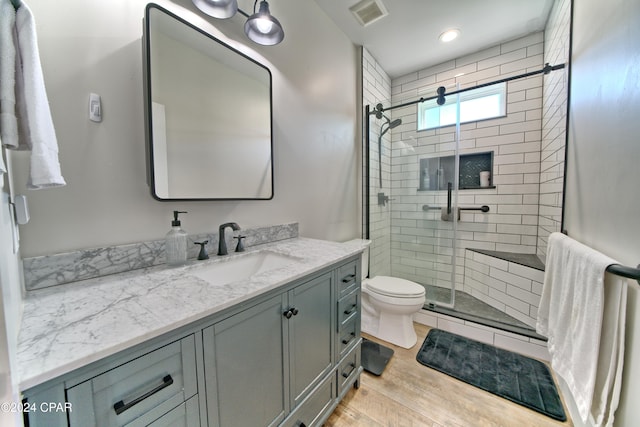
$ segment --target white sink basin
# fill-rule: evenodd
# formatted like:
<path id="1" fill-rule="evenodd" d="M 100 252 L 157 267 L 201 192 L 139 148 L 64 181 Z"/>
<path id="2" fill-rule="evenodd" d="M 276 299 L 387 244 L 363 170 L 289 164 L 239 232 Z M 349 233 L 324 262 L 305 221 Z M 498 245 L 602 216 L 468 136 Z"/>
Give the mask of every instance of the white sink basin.
<path id="1" fill-rule="evenodd" d="M 255 275 L 280 268 L 291 264 L 297 261 L 296 258 L 270 251 L 265 250 L 235 257 L 230 259 L 210 264 L 199 268 L 195 268 L 189 271 L 190 274 L 217 285 L 235 282 L 246 279 Z"/>

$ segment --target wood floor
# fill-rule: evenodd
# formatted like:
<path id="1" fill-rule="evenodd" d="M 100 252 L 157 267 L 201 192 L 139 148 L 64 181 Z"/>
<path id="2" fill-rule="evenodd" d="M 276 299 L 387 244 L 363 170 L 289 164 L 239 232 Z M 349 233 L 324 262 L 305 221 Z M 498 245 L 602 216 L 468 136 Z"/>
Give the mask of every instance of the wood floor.
<path id="1" fill-rule="evenodd" d="M 451 426 L 460 427 L 471 427 L 494 426 L 516 427 L 573 426 L 572 421 L 560 422 L 474 387 L 420 364 L 416 360 L 416 354 L 429 329 L 425 325 L 415 324 L 419 343 L 410 351 L 362 334 L 367 338 L 394 349 L 395 353 L 382 375 L 377 377 L 365 372 L 361 375 L 361 385 L 359 389 L 353 389 L 349 392 L 324 425 L 326 427 L 373 427 L 377 426 L 398 427 L 424 426 L 437 427 Z"/>

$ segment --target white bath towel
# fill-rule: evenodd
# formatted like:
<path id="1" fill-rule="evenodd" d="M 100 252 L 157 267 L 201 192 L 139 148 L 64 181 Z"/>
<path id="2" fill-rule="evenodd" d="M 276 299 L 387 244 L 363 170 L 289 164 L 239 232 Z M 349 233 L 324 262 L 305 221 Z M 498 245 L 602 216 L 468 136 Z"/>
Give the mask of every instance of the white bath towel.
<path id="1" fill-rule="evenodd" d="M 551 364 L 556 373 L 565 380 L 577 405 L 580 417 L 585 424 L 589 419 L 592 426 L 612 425 L 614 412 L 618 405 L 621 382 L 624 346 L 624 330 L 626 307 L 626 280 L 605 272 L 607 267 L 616 261 L 560 233 L 552 233 L 549 239 L 544 281 L 536 328 L 537 332 L 548 337 L 548 347 L 551 358 Z"/>
<path id="2" fill-rule="evenodd" d="M 17 70 L 17 96 L 18 112 L 25 111 L 28 128 L 27 135 L 19 135 L 27 139 L 27 144 L 32 150 L 30 161 L 30 175 L 27 186 L 31 189 L 39 189 L 67 185 L 61 173 L 58 155 L 58 146 L 44 83 L 40 60 L 35 23 L 32 13 L 23 1 L 21 6 L 16 10 L 16 23 L 18 54 L 21 65 L 21 70 Z"/>
<path id="3" fill-rule="evenodd" d="M 12 148 L 18 148 L 18 127 L 16 115 L 15 75 L 16 73 L 16 50 L 14 38 L 15 21 L 16 15 L 14 7 L 10 0 L 0 0 L 0 138 L 4 146 Z"/>

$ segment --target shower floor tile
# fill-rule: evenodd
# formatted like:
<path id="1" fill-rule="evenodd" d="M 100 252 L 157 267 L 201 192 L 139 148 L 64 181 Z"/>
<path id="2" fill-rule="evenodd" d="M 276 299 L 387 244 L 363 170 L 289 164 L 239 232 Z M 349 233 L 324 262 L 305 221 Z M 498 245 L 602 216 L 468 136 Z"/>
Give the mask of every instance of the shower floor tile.
<path id="1" fill-rule="evenodd" d="M 471 321 L 526 336 L 541 339 L 546 339 L 535 333 L 535 329 L 513 317 L 464 292 L 456 290 L 454 307 L 452 308 L 437 305 L 437 302 L 449 302 L 451 289 L 434 286 L 426 285 L 427 304 L 423 307 L 427 310 L 436 312 Z M 436 304 L 429 304 L 429 301 L 436 301 Z"/>

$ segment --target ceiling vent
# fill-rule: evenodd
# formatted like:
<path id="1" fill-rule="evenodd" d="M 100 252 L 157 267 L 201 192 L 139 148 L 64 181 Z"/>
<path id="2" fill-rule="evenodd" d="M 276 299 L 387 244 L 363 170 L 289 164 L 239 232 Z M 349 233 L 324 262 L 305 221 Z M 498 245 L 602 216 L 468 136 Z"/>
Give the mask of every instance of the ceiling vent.
<path id="1" fill-rule="evenodd" d="M 369 25 L 388 15 L 388 11 L 380 0 L 361 0 L 349 9 L 353 14 L 358 22 L 363 26 Z"/>

